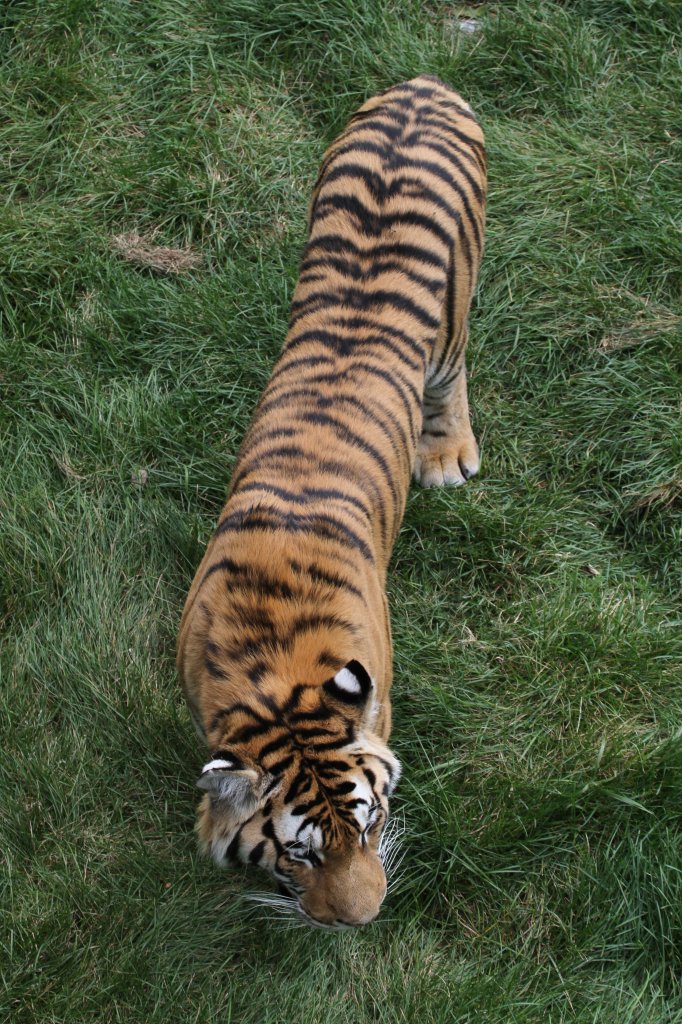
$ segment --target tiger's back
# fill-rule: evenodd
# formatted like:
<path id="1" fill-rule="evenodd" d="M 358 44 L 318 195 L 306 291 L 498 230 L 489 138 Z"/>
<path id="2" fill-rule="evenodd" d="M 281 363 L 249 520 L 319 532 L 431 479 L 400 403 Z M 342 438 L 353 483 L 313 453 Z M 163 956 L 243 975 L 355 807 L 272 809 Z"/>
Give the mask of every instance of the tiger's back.
<path id="1" fill-rule="evenodd" d="M 390 730 L 391 643 L 384 586 L 388 559 L 402 519 L 411 473 L 425 484 L 459 483 L 478 469 L 478 452 L 469 422 L 464 364 L 468 311 L 482 249 L 486 177 L 483 136 L 465 101 L 437 80 L 423 76 L 368 100 L 325 154 L 310 205 L 310 231 L 292 304 L 288 336 L 239 453 L 226 506 L 188 596 L 180 632 L 178 663 L 189 705 L 213 755 L 199 783 L 207 792 L 200 811 L 199 832 L 218 860 L 228 853 L 266 867 L 285 884 L 300 911 L 319 923 L 360 923 L 375 916 L 386 885 L 377 852 L 399 766 L 386 745 Z M 304 842 L 309 861 L 289 855 Z M 350 877 L 365 879 L 360 896 Z"/>

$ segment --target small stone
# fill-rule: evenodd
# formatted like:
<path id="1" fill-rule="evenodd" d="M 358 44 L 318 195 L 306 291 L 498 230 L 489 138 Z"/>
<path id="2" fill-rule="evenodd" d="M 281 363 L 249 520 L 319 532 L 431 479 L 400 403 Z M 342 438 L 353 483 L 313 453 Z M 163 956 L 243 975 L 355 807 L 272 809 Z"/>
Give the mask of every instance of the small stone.
<path id="1" fill-rule="evenodd" d="M 149 476 L 148 472 L 143 468 L 134 470 L 131 475 L 131 483 L 142 488 L 147 484 Z"/>

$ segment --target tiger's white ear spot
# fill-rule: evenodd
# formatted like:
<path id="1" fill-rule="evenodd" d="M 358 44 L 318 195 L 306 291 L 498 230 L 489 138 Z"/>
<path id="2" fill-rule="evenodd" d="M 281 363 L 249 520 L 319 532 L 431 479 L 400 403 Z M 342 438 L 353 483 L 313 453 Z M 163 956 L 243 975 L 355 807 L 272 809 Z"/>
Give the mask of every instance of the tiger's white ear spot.
<path id="1" fill-rule="evenodd" d="M 362 692 L 362 687 L 360 681 L 348 668 L 344 667 L 334 677 L 334 682 L 338 688 L 351 695 L 360 696 Z"/>
<path id="2" fill-rule="evenodd" d="M 233 762 L 222 759 L 214 759 L 203 766 L 202 771 L 202 775 L 209 771 L 230 769 L 236 766 Z"/>
<path id="3" fill-rule="evenodd" d="M 366 703 L 374 684 L 369 674 L 359 661 L 352 659 L 324 684 L 325 691 L 333 698 L 344 703 L 359 708 Z"/>

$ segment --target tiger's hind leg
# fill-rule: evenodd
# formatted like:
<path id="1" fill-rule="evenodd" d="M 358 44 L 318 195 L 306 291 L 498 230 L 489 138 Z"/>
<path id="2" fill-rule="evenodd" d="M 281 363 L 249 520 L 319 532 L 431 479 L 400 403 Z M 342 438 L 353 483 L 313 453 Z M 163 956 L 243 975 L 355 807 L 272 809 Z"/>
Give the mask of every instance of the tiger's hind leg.
<path id="1" fill-rule="evenodd" d="M 452 345 L 452 361 L 429 382 L 428 377 L 424 392 L 422 433 L 418 443 L 413 478 L 424 487 L 448 485 L 455 486 L 461 485 L 479 470 L 480 462 L 478 446 L 470 424 L 466 379 L 465 350 L 468 333 L 467 323 L 464 319 L 458 341 Z"/>
<path id="2" fill-rule="evenodd" d="M 478 446 L 471 427 L 468 402 L 465 357 L 468 338 L 468 319 L 470 304 L 475 287 L 480 257 L 480 245 L 477 238 L 468 239 L 463 231 L 452 251 L 440 324 L 425 378 L 423 405 L 422 431 L 417 447 L 413 476 L 423 486 L 461 485 L 479 470 L 480 462 Z"/>

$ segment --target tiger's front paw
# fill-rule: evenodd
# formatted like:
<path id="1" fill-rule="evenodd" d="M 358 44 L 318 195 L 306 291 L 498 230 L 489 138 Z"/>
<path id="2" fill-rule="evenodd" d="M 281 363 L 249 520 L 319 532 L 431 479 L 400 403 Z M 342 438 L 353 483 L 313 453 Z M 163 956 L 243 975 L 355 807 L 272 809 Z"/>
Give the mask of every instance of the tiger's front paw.
<path id="1" fill-rule="evenodd" d="M 424 487 L 447 486 L 461 486 L 480 469 L 480 459 L 478 446 L 470 428 L 459 436 L 454 434 L 439 438 L 432 435 L 423 434 L 418 444 L 417 453 L 413 471 L 413 479 Z"/>

